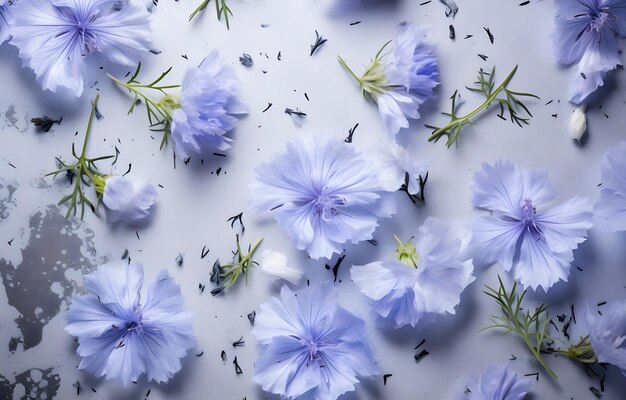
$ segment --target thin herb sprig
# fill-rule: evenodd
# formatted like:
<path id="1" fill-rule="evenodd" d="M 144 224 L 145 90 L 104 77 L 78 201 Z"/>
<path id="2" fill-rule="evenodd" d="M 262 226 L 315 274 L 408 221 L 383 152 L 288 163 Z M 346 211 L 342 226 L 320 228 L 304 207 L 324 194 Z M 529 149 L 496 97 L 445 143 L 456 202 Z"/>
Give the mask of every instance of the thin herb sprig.
<path id="1" fill-rule="evenodd" d="M 541 354 L 547 351 L 547 344 L 551 339 L 548 334 L 548 330 L 550 322 L 548 306 L 543 303 L 532 312 L 523 310 L 522 305 L 526 293 L 526 289 L 520 294 L 517 293 L 517 283 L 514 284 L 510 292 L 505 287 L 499 275 L 498 277 L 499 287 L 497 290 L 485 284 L 487 289 L 483 292 L 495 300 L 501 308 L 502 314 L 490 317 L 491 325 L 481 329 L 481 332 L 492 329 L 502 329 L 504 334 L 513 333 L 520 337 L 537 360 L 541 365 L 554 379 L 559 379 L 555 373 L 545 362 Z"/>
<path id="2" fill-rule="evenodd" d="M 248 275 L 249 271 L 254 265 L 258 265 L 258 263 L 252 259 L 254 253 L 264 238 L 259 238 L 254 244 L 248 247 L 248 252 L 244 255 L 240 244 L 239 235 L 236 235 L 236 250 L 234 254 L 234 257 L 237 261 L 227 264 L 221 266 L 221 275 L 225 283 L 225 286 L 229 288 L 233 286 L 241 275 L 243 274 L 245 278 L 245 284 L 247 287 L 248 279 Z"/>
<path id="3" fill-rule="evenodd" d="M 148 119 L 151 128 L 162 127 L 153 131 L 162 131 L 163 135 L 160 146 L 160 150 L 166 145 L 171 126 L 172 116 L 173 109 L 180 107 L 178 97 L 167 93 L 166 90 L 178 88 L 182 85 L 163 85 L 159 83 L 171 72 L 172 67 L 169 68 L 149 84 L 142 84 L 137 79 L 141 69 L 141 63 L 139 63 L 135 71 L 127 81 L 123 81 L 107 73 L 107 75 L 113 82 L 129 91 L 134 97 L 127 114 L 133 113 L 137 104 L 143 101 L 145 105 Z M 161 99 L 157 101 L 152 100 L 144 91 L 155 91 L 163 95 Z"/>
<path id="4" fill-rule="evenodd" d="M 91 131 L 93 119 L 99 98 L 97 94 L 92 105 L 81 153 L 77 156 L 74 143 L 72 143 L 72 155 L 77 161 L 71 164 L 65 162 L 59 157 L 54 157 L 60 168 L 45 175 L 55 178 L 60 174 L 65 173 L 73 185 L 73 189 L 71 193 L 63 197 L 56 205 L 68 203 L 68 207 L 65 218 L 69 218 L 70 214 L 76 215 L 78 209 L 80 206 L 80 219 L 84 218 L 85 207 L 89 207 L 95 215 L 97 212 L 97 207 L 99 199 L 92 200 L 85 194 L 85 187 L 90 187 L 93 182 L 96 197 L 100 196 L 104 189 L 106 175 L 101 174 L 97 169 L 96 162 L 113 158 L 113 155 L 91 158 L 86 156 L 86 151 Z"/>
<path id="5" fill-rule="evenodd" d="M 485 98 L 484 102 L 470 112 L 462 116 L 457 115 L 457 106 L 456 102 L 458 95 L 458 90 L 451 97 L 451 112 L 441 112 L 451 120 L 445 125 L 441 127 L 430 125 L 424 125 L 430 129 L 434 129 L 428 140 L 429 142 L 438 141 L 443 135 L 447 136 L 446 146 L 450 148 L 453 144 L 457 143 L 459 135 L 464 127 L 469 126 L 474 124 L 473 118 L 482 111 L 486 109 L 494 102 L 498 104 L 500 109 L 498 117 L 502 119 L 506 119 L 504 115 L 506 111 L 511 122 L 521 127 L 528 124 L 532 114 L 528 108 L 520 99 L 522 97 L 529 97 L 539 99 L 539 97 L 531 93 L 519 92 L 508 89 L 509 84 L 518 69 L 517 64 L 498 87 L 495 86 L 495 67 L 492 68 L 491 72 L 487 72 L 480 68 L 478 75 L 478 79 L 475 83 L 475 87 L 466 87 L 469 91 L 482 94 Z"/>

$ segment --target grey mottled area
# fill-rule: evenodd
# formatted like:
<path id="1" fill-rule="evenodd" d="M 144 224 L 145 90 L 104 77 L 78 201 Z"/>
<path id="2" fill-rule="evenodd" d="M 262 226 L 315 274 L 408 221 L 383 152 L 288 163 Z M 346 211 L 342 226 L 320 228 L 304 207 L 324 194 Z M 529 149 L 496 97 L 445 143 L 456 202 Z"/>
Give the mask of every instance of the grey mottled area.
<path id="1" fill-rule="evenodd" d="M 17 399 L 26 399 L 49 400 L 54 398 L 58 391 L 60 384 L 60 376 L 54 373 L 54 368 L 41 369 L 37 368 L 32 368 L 15 375 L 12 381 L 0 374 L 0 399 L 4 400 Z"/>
<path id="2" fill-rule="evenodd" d="M 31 231 L 29 243 L 22 250 L 22 263 L 15 265 L 0 257 L 0 271 L 9 304 L 21 313 L 16 322 L 22 337 L 12 338 L 9 345 L 9 351 L 15 352 L 20 343 L 25 351 L 41 343 L 43 327 L 60 311 L 62 304 L 68 304 L 76 284 L 71 277 L 92 271 L 94 267 L 83 254 L 83 250 L 95 254 L 91 240 L 92 235 L 87 229 L 87 238 L 80 238 L 76 232 L 76 224 L 66 220 L 55 206 L 50 206 L 44 211 L 37 212 L 30 217 L 29 224 Z"/>
<path id="3" fill-rule="evenodd" d="M 16 206 L 16 202 L 14 196 L 13 196 L 18 187 L 15 184 L 5 183 L 0 179 L 0 222 L 6 219 L 9 215 L 11 210 Z"/>

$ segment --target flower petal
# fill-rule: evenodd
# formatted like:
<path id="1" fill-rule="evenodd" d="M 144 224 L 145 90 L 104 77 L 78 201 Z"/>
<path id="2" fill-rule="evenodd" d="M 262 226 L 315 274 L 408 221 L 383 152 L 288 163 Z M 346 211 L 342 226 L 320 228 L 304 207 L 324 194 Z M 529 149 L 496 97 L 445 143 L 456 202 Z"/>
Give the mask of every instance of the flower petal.
<path id="1" fill-rule="evenodd" d="M 551 250 L 545 240 L 532 233 L 528 232 L 522 238 L 519 253 L 519 261 L 514 265 L 513 272 L 516 280 L 520 282 L 524 287 L 529 287 L 535 290 L 540 286 L 546 291 L 560 280 L 567 281 L 570 270 L 570 264 L 573 259 L 573 255 L 571 250 L 563 252 L 556 252 Z"/>
<path id="2" fill-rule="evenodd" d="M 492 211 L 497 211 L 513 218 L 519 218 L 520 206 L 523 200 L 523 180 L 521 174 L 512 162 L 499 160 L 493 166 L 486 163 L 482 163 L 482 169 L 478 171 L 474 174 L 474 178 L 470 185 L 473 193 L 472 201 L 474 206 Z"/>
<path id="3" fill-rule="evenodd" d="M 482 265 L 489 264 L 498 261 L 506 272 L 513 267 L 514 259 L 520 239 L 523 234 L 523 227 L 520 223 L 503 219 L 495 216 L 483 216 L 476 220 L 473 227 L 473 235 L 470 243 L 471 253 L 476 263 Z"/>
<path id="4" fill-rule="evenodd" d="M 565 252 L 575 249 L 578 245 L 586 240 L 587 231 L 592 227 L 592 205 L 586 198 L 575 197 L 566 202 L 545 211 L 537 212 L 535 220 L 545 239 L 550 249 L 556 252 Z"/>

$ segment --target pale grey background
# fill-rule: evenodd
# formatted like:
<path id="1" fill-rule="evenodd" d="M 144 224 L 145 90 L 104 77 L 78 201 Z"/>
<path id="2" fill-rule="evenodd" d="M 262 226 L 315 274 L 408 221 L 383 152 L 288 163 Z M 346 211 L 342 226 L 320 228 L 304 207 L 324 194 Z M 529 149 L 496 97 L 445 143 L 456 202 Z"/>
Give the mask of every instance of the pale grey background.
<path id="1" fill-rule="evenodd" d="M 398 215 L 375 232 L 379 245 L 349 246 L 337 286 L 342 303 L 369 321 L 367 333 L 377 351 L 381 372 L 394 374 L 384 387 L 380 378 L 359 387 L 348 399 L 443 399 L 489 365 L 504 365 L 514 353 L 511 365 L 520 375 L 541 371 L 532 389 L 535 399 L 593 399 L 589 386 L 600 387 L 597 380 L 566 359 L 547 359 L 561 377 L 555 383 L 531 360 L 517 337 L 478 332 L 497 309 L 481 292 L 483 283 L 495 284 L 499 266 L 476 271 L 478 278 L 464 293 L 462 307 L 435 326 L 395 331 L 380 329 L 366 307 L 367 303 L 349 280 L 349 266 L 377 260 L 392 250 L 392 232 L 408 238 L 427 216 L 468 220 L 479 214 L 471 207 L 468 182 L 483 160 L 510 159 L 524 167 L 547 168 L 562 200 L 574 195 L 598 198 L 599 164 L 605 151 L 626 138 L 625 73 L 620 69 L 610 76 L 604 95 L 588 111 L 590 136 L 582 147 L 566 138 L 571 105 L 567 102 L 567 86 L 576 70 L 556 67 L 550 47 L 555 9 L 553 1 L 533 1 L 525 8 L 510 0 L 459 0 L 460 10 L 455 19 L 445 18 L 443 5 L 435 0 L 421 7 L 418 0 L 397 1 L 383 7 L 330 17 L 319 2 L 308 0 L 229 1 L 234 14 L 230 31 L 215 19 L 213 5 L 193 23 L 186 22 L 197 1 L 161 1 L 154 15 L 155 46 L 163 53 L 147 58 L 141 78 L 146 81 L 173 65 L 168 82 L 179 82 L 188 66 L 198 64 L 209 50 L 216 47 L 237 69 L 242 82 L 241 99 L 250 107 L 250 115 L 237 126 L 229 156 L 173 167 L 171 147 L 159 152 L 158 137 L 151 139 L 142 107 L 132 116 L 125 115 L 131 98 L 111 85 L 98 66 L 123 76 L 128 70 L 94 62 L 86 94 L 78 101 L 65 101 L 40 90 L 31 72 L 21 69 L 16 49 L 4 43 L 0 49 L 0 248 L 0 273 L 6 290 L 0 290 L 0 376 L 0 395 L 17 398 L 26 392 L 64 399 L 75 398 L 74 382 L 81 381 L 83 399 L 143 399 L 150 388 L 150 399 L 269 399 L 251 381 L 256 351 L 246 315 L 279 289 L 256 269 L 247 288 L 240 285 L 223 297 L 210 297 L 209 270 L 215 258 L 228 259 L 237 229 L 231 229 L 225 219 L 243 210 L 246 244 L 264 235 L 263 247 L 288 253 L 292 263 L 314 281 L 332 276 L 321 261 L 314 262 L 295 249 L 272 220 L 250 211 L 247 188 L 255 166 L 288 140 L 304 133 L 323 132 L 341 137 L 358 121 L 355 144 L 361 146 L 381 139 L 381 124 L 375 107 L 365 102 L 351 79 L 336 61 L 339 53 L 358 71 L 386 41 L 393 38 L 396 24 L 408 19 L 426 28 L 440 60 L 443 83 L 439 89 L 440 99 L 424 109 L 424 118 L 400 136 L 402 141 L 415 143 L 420 156 L 431 161 L 426 206 L 413 206 L 403 194 L 397 193 Z M 184 362 L 184 369 L 167 386 L 141 383 L 122 389 L 118 384 L 90 378 L 76 369 L 75 343 L 64 331 L 64 313 L 73 289 L 81 285 L 83 274 L 107 259 L 119 259 L 125 250 L 145 265 L 147 283 L 164 267 L 178 279 L 194 317 L 194 328 L 200 345 Z M 52 206 L 69 187 L 41 176 L 54 168 L 53 156 L 69 157 L 72 140 L 80 145 L 95 87 L 101 92 L 100 109 L 105 118 L 95 123 L 89 151 L 93 156 L 122 151 L 114 168 L 102 163 L 102 171 L 122 174 L 132 161 L 132 177 L 164 185 L 159 190 L 158 211 L 151 225 L 138 230 L 111 226 L 90 214 L 81 222 L 67 223 Z M 542 100 L 530 103 L 535 119 L 522 130 L 490 113 L 464 132 L 458 149 L 447 150 L 443 143 L 429 144 L 423 123 L 442 122 L 436 111 L 447 109 L 450 93 L 473 81 L 478 68 L 496 65 L 501 79 L 516 63 L 521 66 L 510 87 L 539 94 Z M 576 306 L 578 323 L 571 328 L 573 340 L 585 332 L 584 306 L 624 298 L 626 279 L 626 234 L 610 234 L 601 226 L 596 226 L 577 254 L 570 282 L 556 285 L 547 299 L 554 305 L 553 314 L 568 312 L 570 303 Z M 626 380 L 612 367 L 607 376 L 604 400 L 626 399 Z M 27 121 L 42 114 L 65 119 L 48 134 L 36 132 Z M 316 28 L 328 41 L 313 58 L 308 55 Z M 282 112 L 286 107 L 299 108 L 309 114 L 300 125 Z M 424 338 L 430 355 L 415 364 L 413 347 Z M 243 51 L 252 55 L 256 64 L 249 69 L 236 60 Z M 468 108 L 480 100 L 463 89 Z M 232 361 L 237 356 L 244 373 L 236 377 Z M 230 344 L 243 335 L 246 345 L 235 350 Z M 448 24 L 455 24 L 457 40 L 448 39 Z M 482 27 L 490 27 L 496 42 L 491 45 Z M 185 254 L 183 267 L 177 267 L 174 260 L 179 253 Z M 203 261 L 199 255 L 204 244 L 212 251 Z M 220 360 L 220 351 L 227 351 L 228 362 Z M 203 294 L 198 289 L 199 282 L 208 286 Z M 547 297 L 534 295 L 533 303 Z M 486 63 L 476 53 L 488 55 Z M 271 110 L 261 113 L 270 101 Z"/>

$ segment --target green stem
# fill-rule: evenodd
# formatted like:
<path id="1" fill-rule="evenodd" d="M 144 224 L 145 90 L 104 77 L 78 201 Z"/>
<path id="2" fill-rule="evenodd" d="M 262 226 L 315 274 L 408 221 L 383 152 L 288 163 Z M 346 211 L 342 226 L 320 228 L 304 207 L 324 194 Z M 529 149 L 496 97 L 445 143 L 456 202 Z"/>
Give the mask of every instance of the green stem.
<path id="1" fill-rule="evenodd" d="M 189 17 L 189 21 L 191 21 L 196 14 L 205 9 L 210 1 L 211 0 L 204 0 L 192 13 Z"/>
<path id="2" fill-rule="evenodd" d="M 531 343 L 529 338 L 525 335 L 521 337 L 531 352 L 535 357 L 542 367 L 556 380 L 558 380 L 558 377 L 551 368 L 547 366 L 547 365 L 544 361 L 540 353 L 536 350 L 535 346 Z"/>
<path id="3" fill-rule="evenodd" d="M 88 140 L 90 133 L 93 120 L 97 106 L 100 94 L 97 94 L 93 102 L 92 107 L 90 114 L 84 140 L 82 151 L 79 160 L 80 161 L 84 162 L 86 153 L 86 151 Z"/>
<path id="4" fill-rule="evenodd" d="M 506 87 L 516 72 L 518 68 L 517 64 L 506 78 L 482 104 L 477 108 L 471 112 L 462 117 L 458 118 L 453 118 L 453 120 L 443 127 L 436 130 L 428 139 L 429 142 L 436 140 L 440 137 L 448 132 L 452 128 L 460 123 L 464 123 L 472 118 L 479 113 L 488 106 L 496 99 L 498 94 Z"/>
<path id="5" fill-rule="evenodd" d="M 338 59 L 339 61 L 342 65 L 358 83 L 362 86 L 363 84 L 363 82 L 351 69 L 340 55 L 338 55 Z"/>
<path id="6" fill-rule="evenodd" d="M 145 94 L 137 89 L 141 88 L 158 90 L 165 94 L 163 89 L 167 89 L 180 87 L 180 85 L 172 85 L 156 87 L 144 84 L 135 84 L 121 81 L 107 72 L 107 76 L 114 82 L 132 92 L 134 95 L 142 98 L 146 104 L 146 106 L 150 123 L 152 123 L 150 112 L 151 112 L 150 106 L 157 110 L 164 120 L 171 120 L 172 118 L 170 112 L 163 107 L 158 103 L 156 103 Z M 130 114 L 134 110 L 135 104 L 134 102 L 129 111 Z M 164 99 L 168 97 L 167 93 L 164 98 Z M 156 118 L 157 116 L 153 113 Z"/>

